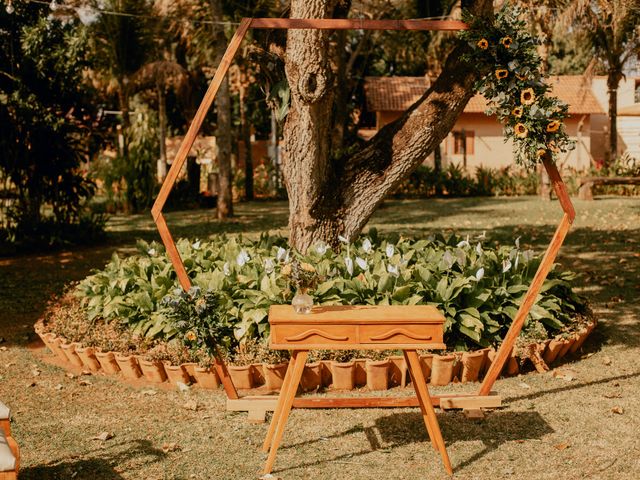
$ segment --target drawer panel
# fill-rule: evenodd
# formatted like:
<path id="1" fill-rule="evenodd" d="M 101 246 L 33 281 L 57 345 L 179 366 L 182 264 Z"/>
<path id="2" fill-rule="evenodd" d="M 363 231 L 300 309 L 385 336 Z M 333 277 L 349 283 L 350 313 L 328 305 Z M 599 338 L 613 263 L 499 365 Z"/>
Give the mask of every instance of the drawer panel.
<path id="1" fill-rule="evenodd" d="M 360 325 L 359 337 L 361 344 L 438 344 L 443 342 L 443 330 L 442 325 L 418 324 L 386 324 L 384 325 Z"/>
<path id="2" fill-rule="evenodd" d="M 306 345 L 310 346 L 329 345 L 348 345 L 357 343 L 357 326 L 341 325 L 271 325 L 271 342 L 272 346 L 288 345 L 301 347 Z"/>

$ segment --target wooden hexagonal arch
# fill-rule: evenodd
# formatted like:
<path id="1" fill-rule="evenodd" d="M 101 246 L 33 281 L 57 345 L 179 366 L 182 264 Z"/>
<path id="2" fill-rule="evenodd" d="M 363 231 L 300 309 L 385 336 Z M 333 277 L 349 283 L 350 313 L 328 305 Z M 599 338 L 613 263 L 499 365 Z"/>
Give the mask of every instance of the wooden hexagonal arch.
<path id="1" fill-rule="evenodd" d="M 315 19 L 257 18 L 244 18 L 233 36 L 185 136 L 151 210 L 153 218 L 182 287 L 187 291 L 192 285 L 163 214 L 162 210 L 193 145 L 220 86 L 243 39 L 250 28 L 261 29 L 316 29 L 339 30 L 357 29 L 364 30 L 463 30 L 469 27 L 462 21 L 422 20 Z M 552 182 L 553 187 L 564 213 L 528 290 L 515 316 L 506 336 L 485 376 L 477 395 L 451 395 L 446 398 L 457 397 L 456 405 L 463 405 L 466 400 L 471 404 L 480 397 L 487 397 L 500 374 L 540 290 L 575 217 L 575 212 L 566 188 L 553 161 L 547 155 L 543 160 L 543 164 Z M 417 399 L 409 397 L 404 399 L 370 398 L 330 399 L 296 399 L 293 406 L 311 408 L 344 407 L 373 407 L 418 406 Z M 236 400 L 238 395 L 224 363 L 217 357 L 214 363 L 229 399 Z M 439 406 L 444 397 L 433 396 L 433 403 Z"/>

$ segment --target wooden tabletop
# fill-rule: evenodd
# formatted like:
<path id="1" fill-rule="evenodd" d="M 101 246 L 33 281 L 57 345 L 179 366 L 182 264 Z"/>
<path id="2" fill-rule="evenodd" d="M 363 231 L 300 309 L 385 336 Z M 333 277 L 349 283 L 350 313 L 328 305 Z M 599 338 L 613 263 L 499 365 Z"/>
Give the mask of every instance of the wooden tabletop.
<path id="1" fill-rule="evenodd" d="M 310 314 L 297 314 L 291 305 L 271 305 L 269 313 L 269 323 L 274 324 L 297 324 L 301 323 L 358 325 L 363 324 L 381 323 L 392 324 L 440 324 L 444 322 L 444 317 L 434 306 L 426 305 L 358 305 L 314 306 Z"/>

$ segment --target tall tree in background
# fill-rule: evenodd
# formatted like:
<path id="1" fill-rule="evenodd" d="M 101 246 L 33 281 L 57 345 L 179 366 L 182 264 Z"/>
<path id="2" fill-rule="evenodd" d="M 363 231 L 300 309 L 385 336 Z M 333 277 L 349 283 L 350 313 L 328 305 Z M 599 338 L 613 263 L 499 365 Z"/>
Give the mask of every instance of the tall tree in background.
<path id="1" fill-rule="evenodd" d="M 219 180 L 217 204 L 217 219 L 224 219 L 233 215 L 232 189 L 231 153 L 232 143 L 231 101 L 228 77 L 226 75 L 218 90 L 215 101 L 217 117 L 216 142 L 218 153 Z M 227 46 L 228 42 L 224 32 L 224 26 L 218 23 L 213 23 L 211 27 L 215 51 L 214 64 L 216 68 L 219 66 Z M 222 22 L 223 18 L 222 0 L 209 0 L 212 22 Z"/>
<path id="2" fill-rule="evenodd" d="M 351 239 L 357 236 L 386 195 L 414 170 L 448 133 L 474 93 L 473 87 L 481 73 L 461 59 L 469 45 L 460 43 L 449 56 L 440 76 L 422 97 L 397 120 L 387 125 L 374 137 L 363 145 L 337 154 L 331 149 L 333 104 L 335 97 L 335 77 L 332 70 L 329 43 L 331 32 L 320 30 L 288 30 L 285 69 L 291 92 L 291 104 L 284 128 L 284 147 L 283 170 L 290 203 L 290 244 L 303 251 L 318 240 L 337 245 L 339 234 Z M 331 18 L 340 6 L 338 0 L 292 0 L 291 18 Z M 473 13 L 492 16 L 492 1 L 480 0 L 469 5 Z"/>
<path id="3" fill-rule="evenodd" d="M 617 130 L 617 95 L 619 84 L 623 77 L 623 71 L 625 64 L 632 54 L 637 54 L 640 47 L 640 0 L 575 0 L 569 4 L 564 16 L 566 23 L 584 30 L 594 48 L 596 59 L 603 62 L 606 68 L 609 99 L 608 113 L 609 119 L 609 145 L 606 163 L 613 161 L 617 154 L 618 137 Z"/>

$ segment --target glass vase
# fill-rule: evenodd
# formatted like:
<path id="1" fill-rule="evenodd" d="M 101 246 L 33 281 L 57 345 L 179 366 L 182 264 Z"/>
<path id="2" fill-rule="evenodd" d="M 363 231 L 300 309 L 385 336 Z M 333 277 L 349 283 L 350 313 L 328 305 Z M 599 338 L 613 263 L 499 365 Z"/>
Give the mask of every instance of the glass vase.
<path id="1" fill-rule="evenodd" d="M 298 290 L 292 300 L 292 305 L 296 313 L 301 314 L 310 314 L 313 306 L 313 298 L 305 292 L 307 290 Z"/>

